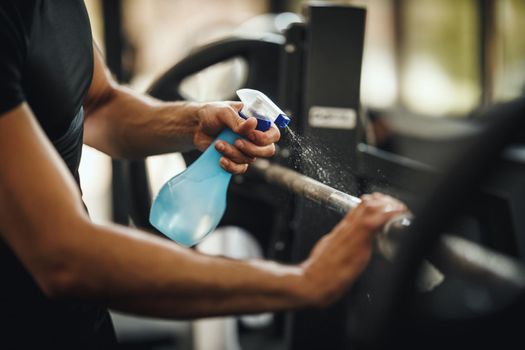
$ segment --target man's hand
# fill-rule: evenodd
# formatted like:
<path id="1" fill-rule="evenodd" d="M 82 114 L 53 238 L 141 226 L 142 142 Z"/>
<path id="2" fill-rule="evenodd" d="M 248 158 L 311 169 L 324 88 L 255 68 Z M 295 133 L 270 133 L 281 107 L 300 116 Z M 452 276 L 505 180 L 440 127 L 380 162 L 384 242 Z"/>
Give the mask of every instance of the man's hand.
<path id="1" fill-rule="evenodd" d="M 249 164 L 253 163 L 257 157 L 270 157 L 274 155 L 275 151 L 275 147 L 274 143 L 278 141 L 280 137 L 280 133 L 277 127 L 273 126 L 265 132 L 255 130 L 257 123 L 256 118 L 251 118 L 244 120 L 238 115 L 238 111 L 242 109 L 242 103 L 238 102 L 217 102 L 202 105 L 198 111 L 199 125 L 193 137 L 193 141 L 196 148 L 202 151 L 206 149 L 213 141 L 218 134 L 226 127 L 231 129 L 243 138 L 236 141 L 234 145 L 231 145 L 226 142 L 222 141 L 215 143 L 215 147 L 223 156 L 220 161 L 220 165 L 226 170 L 231 173 L 236 174 L 244 173 L 247 169 Z"/>
<path id="2" fill-rule="evenodd" d="M 357 278 L 369 262 L 372 252 L 375 233 L 389 221 L 407 210 L 405 205 L 392 197 L 377 193 L 361 196 L 362 203 L 339 222 L 329 234 L 325 236 L 316 244 L 309 257 L 302 265 L 308 287 L 305 291 L 311 299 L 311 304 L 318 306 L 326 306 L 336 301 Z"/>

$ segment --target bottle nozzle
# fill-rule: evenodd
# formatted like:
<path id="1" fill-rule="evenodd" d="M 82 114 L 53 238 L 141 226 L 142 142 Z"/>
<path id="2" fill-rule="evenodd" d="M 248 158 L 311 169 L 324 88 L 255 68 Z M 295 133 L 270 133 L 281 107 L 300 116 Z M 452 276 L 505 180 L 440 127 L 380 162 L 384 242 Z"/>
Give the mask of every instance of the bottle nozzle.
<path id="1" fill-rule="evenodd" d="M 255 117 L 258 121 L 256 129 L 258 130 L 265 131 L 269 129 L 272 123 L 275 123 L 278 127 L 283 128 L 287 126 L 291 119 L 278 107 L 266 95 L 259 91 L 251 89 L 242 89 L 237 90 L 237 94 L 244 105 L 243 109 L 238 114 L 245 119 L 249 117 Z"/>
<path id="2" fill-rule="evenodd" d="M 274 123 L 280 128 L 284 128 L 290 123 L 291 119 L 287 116 L 284 114 L 279 114 L 275 120 Z"/>

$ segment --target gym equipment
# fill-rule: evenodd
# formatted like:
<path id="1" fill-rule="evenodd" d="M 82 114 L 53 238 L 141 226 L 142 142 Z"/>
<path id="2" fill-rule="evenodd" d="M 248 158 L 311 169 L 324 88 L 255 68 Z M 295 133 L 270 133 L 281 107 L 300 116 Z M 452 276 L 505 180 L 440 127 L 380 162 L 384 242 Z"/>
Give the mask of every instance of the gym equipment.
<path id="1" fill-rule="evenodd" d="M 480 282 L 493 284 L 515 294 L 525 291 L 525 267 L 519 262 L 511 258 L 485 248 L 459 237 L 447 235 L 437 242 L 433 255 L 430 258 L 432 263 L 440 267 L 446 273 L 459 274 L 462 278 L 474 279 Z M 318 203 L 343 215 L 356 207 L 361 201 L 360 199 L 335 189 L 283 166 L 272 164 L 267 160 L 257 160 L 252 166 L 252 171 L 259 173 L 269 183 L 283 187 L 301 196 Z M 395 256 L 401 235 L 409 228 L 413 219 L 410 214 L 395 219 L 386 225 L 382 232 L 378 234 L 378 242 L 379 250 L 386 258 L 391 259 Z"/>
<path id="2" fill-rule="evenodd" d="M 456 345 L 481 348 L 519 339 L 519 325 L 523 324 L 525 300 L 521 295 L 521 273 L 508 274 L 487 261 L 487 257 L 498 259 L 519 271 L 522 267 L 516 262 L 525 260 L 525 187 L 525 159 L 513 143 L 523 140 L 512 135 L 523 129 L 523 100 L 500 106 L 478 113 L 463 121 L 410 119 L 409 115 L 401 115 L 412 128 L 442 130 L 441 135 L 424 136 L 398 128 L 393 143 L 398 146 L 395 154 L 367 143 L 363 113 L 358 103 L 365 16 L 364 9 L 342 6 L 314 6 L 307 9 L 307 22 L 291 25 L 282 37 L 275 36 L 259 39 L 230 38 L 201 48 L 176 65 L 156 82 L 149 93 L 164 100 L 182 99 L 177 89 L 184 78 L 225 59 L 240 56 L 247 60 L 249 72 L 245 86 L 264 91 L 293 118 L 291 126 L 295 133 L 326 146 L 323 155 L 348 171 L 341 182 L 327 184 L 355 195 L 373 191 L 385 192 L 401 199 L 413 210 L 415 219 L 409 229 L 399 236 L 398 252 L 391 262 L 377 255 L 356 286 L 338 304 L 324 310 L 307 310 L 276 314 L 272 336 L 281 341 L 284 349 L 355 349 L 415 347 L 438 348 Z M 252 233 L 266 250 L 265 257 L 292 263 L 304 260 L 317 240 L 338 222 L 341 215 L 332 209 L 346 204 L 341 199 L 331 208 L 311 202 L 315 196 L 284 192 L 260 177 L 265 174 L 254 167 L 246 175 L 234 177 L 229 190 L 227 208 L 221 225 L 237 225 Z M 137 225 L 146 227 L 150 199 L 143 163 L 134 163 L 130 169 L 134 211 L 130 214 Z M 418 293 L 413 283 L 424 258 L 431 261 L 447 276 L 443 283 L 429 293 Z M 284 135 L 271 167 L 299 168 L 300 173 L 322 180 L 305 162 L 296 163 L 300 149 L 293 148 Z M 465 251 L 481 251 L 489 254 L 475 260 L 460 255 Z M 328 118 L 330 127 L 322 127 L 317 122 Z M 451 238 L 438 239 L 444 232 L 457 235 Z M 254 216 L 254 212 L 266 212 L 264 220 Z M 185 154 L 185 160 L 190 164 L 196 156 Z M 466 258 L 469 263 L 458 267 L 458 262 Z"/>

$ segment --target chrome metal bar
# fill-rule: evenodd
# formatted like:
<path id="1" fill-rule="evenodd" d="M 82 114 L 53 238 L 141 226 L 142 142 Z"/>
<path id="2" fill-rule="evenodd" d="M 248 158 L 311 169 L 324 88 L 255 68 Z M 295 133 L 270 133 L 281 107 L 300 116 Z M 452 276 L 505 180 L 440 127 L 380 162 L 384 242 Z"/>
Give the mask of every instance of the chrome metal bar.
<path id="1" fill-rule="evenodd" d="M 278 185 L 315 202 L 324 205 L 337 212 L 343 215 L 358 205 L 362 201 L 356 197 L 337 190 L 331 187 L 288 168 L 278 165 L 272 164 L 267 160 L 259 159 L 250 167 L 261 174 L 267 182 Z"/>
<path id="2" fill-rule="evenodd" d="M 446 274 L 450 273 L 481 282 L 494 283 L 502 287 L 507 287 L 513 290 L 525 290 L 525 269 L 523 265 L 514 259 L 456 236 L 443 235 L 435 248 L 434 253 L 431 257 L 431 262 L 439 269 Z M 361 203 L 360 199 L 335 189 L 311 178 L 283 166 L 273 164 L 266 160 L 257 160 L 250 169 L 263 177 L 267 182 L 287 189 L 294 193 L 302 196 L 327 207 L 343 215 Z M 385 231 L 378 235 L 378 245 L 382 254 L 389 259 L 394 254 L 397 240 L 395 236 L 388 234 L 393 225 L 398 227 L 394 231 L 399 232 L 399 226 L 410 226 L 411 216 L 398 218 L 385 226 Z"/>

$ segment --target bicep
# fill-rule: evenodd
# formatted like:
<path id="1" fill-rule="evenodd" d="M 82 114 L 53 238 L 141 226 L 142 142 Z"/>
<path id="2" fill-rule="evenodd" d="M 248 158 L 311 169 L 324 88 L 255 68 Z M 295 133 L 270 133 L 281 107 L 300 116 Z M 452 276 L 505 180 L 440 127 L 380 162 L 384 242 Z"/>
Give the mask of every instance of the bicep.
<path id="1" fill-rule="evenodd" d="M 100 49 L 93 43 L 93 53 L 94 57 L 93 64 L 93 76 L 92 81 L 84 102 L 84 106 L 89 118 L 89 114 L 101 106 L 111 98 L 114 89 L 117 84 L 112 77 L 110 72 L 105 63 Z"/>
<path id="2" fill-rule="evenodd" d="M 0 235 L 31 272 L 39 268 L 43 257 L 55 249 L 67 236 L 67 231 L 74 229 L 75 224 L 88 221 L 83 208 L 79 191 L 70 173 L 40 127 L 28 105 L 24 103 L 0 116 Z"/>
<path id="3" fill-rule="evenodd" d="M 93 76 L 91 84 L 84 102 L 84 108 L 86 113 L 86 117 L 84 125 L 84 143 L 104 152 L 107 152 L 106 144 L 108 143 L 109 136 L 111 129 L 111 125 L 106 108 L 115 96 L 116 84 L 106 66 L 102 55 L 95 43 L 93 49 L 94 59 Z"/>

